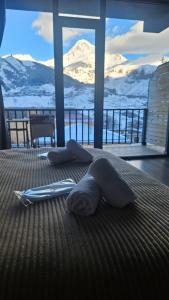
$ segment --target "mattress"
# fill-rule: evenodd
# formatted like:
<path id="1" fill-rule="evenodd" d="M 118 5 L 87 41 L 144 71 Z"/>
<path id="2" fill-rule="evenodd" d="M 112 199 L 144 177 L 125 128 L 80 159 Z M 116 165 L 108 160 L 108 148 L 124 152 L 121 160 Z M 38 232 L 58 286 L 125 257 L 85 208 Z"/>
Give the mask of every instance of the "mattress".
<path id="1" fill-rule="evenodd" d="M 71 178 L 78 182 L 88 169 L 88 165 L 80 163 L 67 163 L 60 166 L 52 166 L 45 160 L 41 160 L 36 156 L 45 149 L 26 149 L 22 150 L 8 150 L 0 152 L 0 299 L 72 299 L 147 299 L 169 299 L 169 188 L 130 165 L 121 159 L 101 150 L 91 149 L 94 159 L 106 156 L 137 195 L 136 203 L 123 209 L 117 209 L 113 208 L 101 200 L 94 216 L 84 217 L 67 214 L 65 210 L 66 199 L 62 196 L 55 199 L 34 204 L 25 209 L 15 196 L 13 190 L 21 190 L 51 183 L 62 179 Z"/>

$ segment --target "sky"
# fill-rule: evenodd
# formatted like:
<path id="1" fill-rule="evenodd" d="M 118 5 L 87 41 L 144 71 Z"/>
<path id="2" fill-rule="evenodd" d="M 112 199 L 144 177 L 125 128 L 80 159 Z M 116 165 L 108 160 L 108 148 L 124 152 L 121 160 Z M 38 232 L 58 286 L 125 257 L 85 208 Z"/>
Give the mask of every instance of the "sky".
<path id="1" fill-rule="evenodd" d="M 35 60 L 47 60 L 53 58 L 53 42 L 52 19 L 52 15 L 48 13 L 31 12 L 11 10 L 7 10 L 6 21 L 6 26 L 2 46 L 0 50 L 0 56 L 11 54 L 30 54 Z M 111 53 L 120 53 L 130 60 L 137 60 L 147 62 L 157 59 L 169 53 L 169 28 L 157 34 L 155 33 L 147 33 L 143 32 L 143 22 L 138 20 L 106 19 L 106 52 Z M 77 40 L 81 39 L 85 39 L 94 44 L 95 38 L 94 30 L 90 31 L 85 29 L 73 29 L 69 28 L 63 31 L 63 48 L 65 53 L 74 45 Z"/>

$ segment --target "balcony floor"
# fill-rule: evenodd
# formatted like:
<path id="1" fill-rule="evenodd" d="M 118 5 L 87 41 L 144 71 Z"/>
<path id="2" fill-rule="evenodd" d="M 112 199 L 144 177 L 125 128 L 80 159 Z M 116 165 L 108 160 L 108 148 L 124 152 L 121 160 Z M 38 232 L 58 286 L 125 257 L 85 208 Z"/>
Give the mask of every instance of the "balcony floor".
<path id="1" fill-rule="evenodd" d="M 140 144 L 111 144 L 107 145 L 103 145 L 103 150 L 104 150 L 113 154 L 120 157 L 128 159 L 136 157 L 150 156 L 154 156 L 163 155 L 164 153 L 164 147 L 148 145 L 144 146 Z M 22 149 L 27 147 L 27 145 L 21 144 L 19 144 L 18 148 L 16 144 L 12 144 L 12 148 Z M 89 148 L 93 148 L 93 145 L 89 145 L 83 144 L 83 146 Z M 51 145 L 50 144 L 46 144 L 46 146 L 51 147 Z M 45 147 L 44 143 L 43 145 L 42 143 L 41 147 Z"/>
<path id="2" fill-rule="evenodd" d="M 169 158 L 154 158 L 150 159 L 143 159 L 131 160 L 127 162 L 144 172 L 155 178 L 165 185 L 169 186 L 169 178 L 168 174 L 169 166 Z"/>
<path id="3" fill-rule="evenodd" d="M 105 145 L 104 144 L 103 149 L 115 155 L 122 157 L 126 157 L 143 156 L 160 155 L 164 154 L 164 147 L 149 145 L 144 146 L 140 144 L 127 144 L 123 145 L 116 144 L 112 145 Z"/>

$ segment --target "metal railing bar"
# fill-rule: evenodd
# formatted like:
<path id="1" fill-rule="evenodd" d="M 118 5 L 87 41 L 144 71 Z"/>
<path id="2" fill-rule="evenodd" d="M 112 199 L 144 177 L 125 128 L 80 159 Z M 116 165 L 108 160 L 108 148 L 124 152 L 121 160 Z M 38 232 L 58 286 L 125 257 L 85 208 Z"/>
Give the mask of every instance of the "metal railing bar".
<path id="1" fill-rule="evenodd" d="M 90 111 L 88 109 L 88 146 L 89 144 L 90 134 L 89 129 L 90 131 Z"/>
<path id="2" fill-rule="evenodd" d="M 119 128 L 118 139 L 118 143 L 120 143 L 120 139 L 121 129 L 121 108 L 119 111 Z"/>
<path id="3" fill-rule="evenodd" d="M 125 113 L 125 144 L 127 141 L 127 135 L 128 121 L 127 123 L 128 119 L 128 113 L 126 108 Z"/>
<path id="4" fill-rule="evenodd" d="M 133 119 L 134 113 L 132 109 L 132 116 L 131 129 L 131 144 L 133 140 Z"/>
<path id="5" fill-rule="evenodd" d="M 139 108 L 135 109 L 122 109 L 114 108 L 112 109 L 104 109 L 104 129 L 105 127 L 104 142 L 105 144 L 112 143 L 129 143 L 128 136 L 130 134 L 130 143 L 137 142 L 141 139 L 144 143 L 145 139 L 145 131 L 142 127 L 146 126 L 145 117 L 148 110 Z M 93 139 L 90 133 L 90 129 L 93 130 L 93 109 L 65 109 L 65 125 L 69 127 L 68 130 L 68 138 L 72 138 L 72 124 L 74 124 L 75 128 L 74 132 L 75 134 L 74 138 L 83 144 L 88 144 L 88 145 L 93 143 Z M 20 119 L 29 118 L 31 114 L 43 114 L 55 115 L 55 108 L 44 108 L 40 109 L 34 108 L 29 109 L 25 108 L 16 108 L 14 109 L 8 108 L 5 109 L 6 117 L 9 120 Z M 23 145 L 26 146 L 28 138 L 24 123 L 22 128 L 19 123 L 18 123 L 13 131 L 16 131 L 16 138 L 17 139 L 13 138 L 13 143 L 19 147 Z M 44 137 L 43 144 L 46 146 L 49 142 Z M 113 131 L 112 132 L 110 141 L 109 137 L 109 130 Z M 81 126 L 81 137 L 79 134 L 79 126 Z M 38 139 L 38 147 L 42 144 Z M 9 123 L 9 132 L 10 130 L 10 121 Z M 115 139 L 115 132 L 117 137 Z M 122 135 L 125 137 L 122 139 Z"/>
<path id="6" fill-rule="evenodd" d="M 75 123 L 76 121 L 76 142 L 77 140 L 77 110 L 75 110 L 75 114 L 76 118 Z"/>

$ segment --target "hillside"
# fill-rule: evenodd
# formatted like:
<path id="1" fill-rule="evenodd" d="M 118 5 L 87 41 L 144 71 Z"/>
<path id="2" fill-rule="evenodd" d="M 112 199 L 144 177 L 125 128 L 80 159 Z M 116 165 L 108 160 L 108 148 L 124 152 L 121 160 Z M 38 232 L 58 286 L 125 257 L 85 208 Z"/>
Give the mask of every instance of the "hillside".
<path id="1" fill-rule="evenodd" d="M 5 107 L 39 107 L 54 106 L 54 80 L 53 59 L 44 62 L 40 61 L 36 61 L 29 55 L 16 54 L 18 55 L 7 55 L 0 58 L 0 79 L 2 83 L 5 103 Z M 145 107 L 147 102 L 148 88 L 149 81 L 159 62 L 143 65 L 137 64 L 137 61 L 129 61 L 123 56 L 119 54 L 110 54 L 106 53 L 105 58 L 105 108 L 141 107 Z M 64 68 L 64 83 L 65 107 L 80 108 L 93 108 L 94 104 L 94 91 L 95 63 L 94 56 L 95 50 L 92 44 L 84 40 L 80 40 L 63 56 Z"/>

